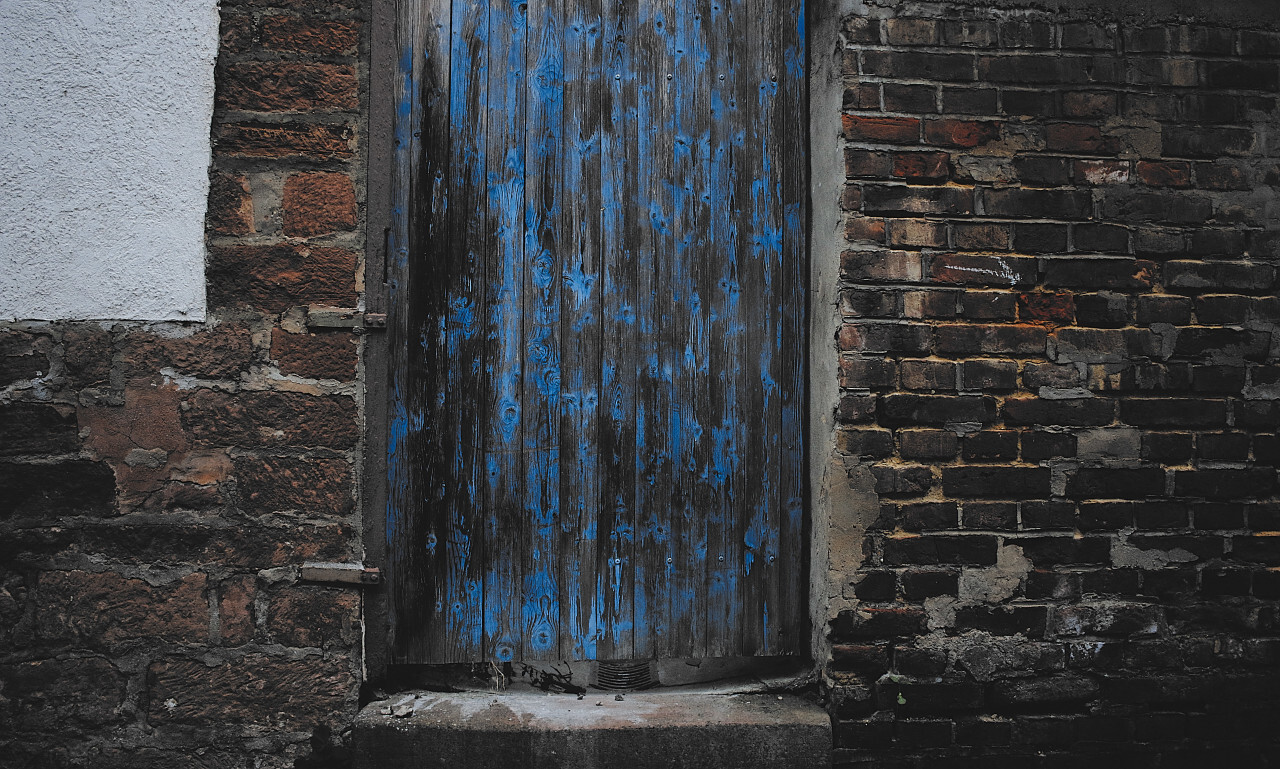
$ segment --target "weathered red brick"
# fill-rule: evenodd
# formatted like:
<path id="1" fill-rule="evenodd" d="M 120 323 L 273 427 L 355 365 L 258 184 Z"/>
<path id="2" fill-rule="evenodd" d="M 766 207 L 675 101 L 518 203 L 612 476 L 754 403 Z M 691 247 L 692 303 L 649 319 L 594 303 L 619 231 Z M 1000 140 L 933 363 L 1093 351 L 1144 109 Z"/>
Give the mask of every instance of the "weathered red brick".
<path id="1" fill-rule="evenodd" d="M 99 657 L 76 657 L 67 659 L 48 659 L 0 665 L 0 687 L 4 692 L 4 710 L 0 712 L 0 723 L 28 730 L 43 731 L 55 725 L 61 730 L 79 724 L 100 727 L 122 721 L 126 715 L 121 708 L 124 702 L 127 678 L 110 661 Z"/>
<path id="2" fill-rule="evenodd" d="M 231 235 L 245 235 L 254 232 L 254 208 L 248 178 L 241 174 L 216 173 L 211 175 L 208 207 L 206 218 L 208 228 L 215 233 Z"/>
<path id="3" fill-rule="evenodd" d="M 334 727 L 349 723 L 356 713 L 358 681 L 351 671 L 352 660 L 344 656 L 309 657 L 297 660 L 271 658 L 261 654 L 251 654 L 240 659 L 211 666 L 199 661 L 171 658 L 153 663 L 147 671 L 147 713 L 150 724 L 192 724 L 204 727 L 225 723 L 243 723 L 295 730 L 326 724 Z"/>
<path id="4" fill-rule="evenodd" d="M 1191 183 L 1190 163 L 1177 161 L 1166 162 L 1138 161 L 1136 168 L 1139 179 L 1148 186 L 1163 187 L 1189 187 Z"/>
<path id="5" fill-rule="evenodd" d="M 918 282 L 921 276 L 920 254 L 903 251 L 857 251 L 849 250 L 841 254 L 841 273 L 847 279 L 853 281 L 886 282 Z"/>
<path id="6" fill-rule="evenodd" d="M 126 337 L 123 345 L 121 359 L 128 377 L 157 377 L 162 369 L 172 369 L 181 374 L 208 379 L 235 378 L 251 364 L 253 355 L 250 333 L 246 325 L 225 323 L 202 329 L 186 337 L 163 337 L 144 331 L 133 332 Z"/>
<path id="7" fill-rule="evenodd" d="M 1074 171 L 1077 182 L 1090 185 L 1103 185 L 1128 184 L 1130 180 L 1130 165 L 1128 161 L 1116 160 L 1083 160 L 1074 162 Z"/>
<path id="8" fill-rule="evenodd" d="M 957 390 L 957 364 L 949 361 L 917 360 L 904 360 L 900 362 L 901 382 L 902 389 L 915 390 Z M 904 435 L 900 434 L 899 438 L 904 440 Z"/>
<path id="9" fill-rule="evenodd" d="M 932 45 L 938 42 L 938 21 L 934 19 L 922 18 L 890 18 L 885 23 L 887 39 L 890 45 Z"/>
<path id="10" fill-rule="evenodd" d="M 1196 182 L 1197 186 L 1203 189 L 1220 190 L 1246 190 L 1251 188 L 1246 171 L 1238 165 L 1233 163 L 1213 163 L 1196 163 L 1195 168 Z"/>
<path id="11" fill-rule="evenodd" d="M 952 225 L 954 247 L 959 250 L 973 250 L 977 251 L 994 250 L 1008 250 L 1011 243 L 1011 226 L 1007 224 L 957 222 Z"/>
<path id="12" fill-rule="evenodd" d="M 1016 296 L 1006 291 L 982 291 L 968 290 L 960 293 L 961 309 L 961 315 L 967 319 L 1012 320 L 1016 318 Z"/>
<path id="13" fill-rule="evenodd" d="M 886 83 L 883 87 L 884 110 L 891 112 L 916 113 L 929 113 L 936 112 L 937 90 L 936 85 L 923 85 Z"/>
<path id="14" fill-rule="evenodd" d="M 1174 124 L 1164 126 L 1161 132 L 1162 146 L 1161 151 L 1164 156 L 1198 158 L 1221 158 L 1225 156 L 1248 156 L 1255 148 L 1256 136 L 1253 130 L 1249 128 Z"/>
<path id="15" fill-rule="evenodd" d="M 832 624 L 833 636 L 840 640 L 874 639 L 898 636 L 914 636 L 924 632 L 926 625 L 926 618 L 924 612 L 915 608 L 868 608 L 857 611 L 848 610 L 840 612 L 837 618 Z"/>
<path id="16" fill-rule="evenodd" d="M 328 304 L 344 307 L 354 307 L 356 300 L 355 284 L 357 253 L 346 249 L 308 246 L 300 244 L 283 243 L 274 245 L 243 245 L 211 248 L 207 274 L 210 305 L 216 307 L 247 306 L 271 312 L 282 312 L 294 306 L 313 304 Z"/>
<path id="17" fill-rule="evenodd" d="M 75 452 L 79 446 L 73 411 L 70 407 L 31 403 L 0 403 L 0 456 Z"/>
<path id="18" fill-rule="evenodd" d="M 254 619 L 253 615 L 256 591 L 256 579 L 251 576 L 239 576 L 221 581 L 219 592 L 219 626 L 221 641 L 224 645 L 241 645 L 252 640 L 254 633 Z"/>
<path id="19" fill-rule="evenodd" d="M 219 33 L 219 51 L 225 53 L 241 53 L 249 51 L 253 47 L 254 25 L 252 16 L 248 14 L 226 12 L 222 14 Z"/>
<path id="20" fill-rule="evenodd" d="M 927 395 L 895 393 L 881 397 L 878 402 L 877 415 L 879 423 L 884 426 L 895 427 L 914 425 L 942 425 L 953 422 L 993 422 L 996 414 L 996 400 L 990 396 L 967 395 Z M 951 386 L 954 390 L 954 372 L 951 373 L 953 380 Z"/>
<path id="21" fill-rule="evenodd" d="M 937 348 L 939 353 L 950 356 L 964 356 L 978 354 L 1022 357 L 1044 355 L 1047 333 L 1043 327 L 1030 325 L 966 324 L 950 324 L 937 327 Z"/>
<path id="22" fill-rule="evenodd" d="M 972 148 L 1000 139 L 1000 124 L 993 121 L 971 121 L 943 119 L 924 121 L 924 135 L 926 143 L 945 147 Z"/>
<path id="23" fill-rule="evenodd" d="M 294 647 L 327 647 L 335 645 L 349 645 L 357 641 L 360 598 L 356 590 L 322 587 L 304 586 L 282 588 L 273 592 L 267 611 L 267 632 L 272 641 Z"/>
<path id="24" fill-rule="evenodd" d="M 355 155 L 355 131 L 351 126 L 304 123 L 275 123 L 239 122 L 220 124 L 214 148 L 215 153 L 237 156 L 275 158 L 302 157 L 317 159 L 349 159 Z"/>
<path id="25" fill-rule="evenodd" d="M 267 16 L 262 22 L 261 39 L 263 47 L 275 50 L 326 55 L 341 55 L 354 53 L 359 39 L 359 22 L 347 20 L 326 20 L 302 17 L 289 14 Z"/>
<path id="26" fill-rule="evenodd" d="M 944 181 L 950 176 L 951 168 L 950 157 L 947 153 L 937 152 L 900 152 L 892 154 L 892 167 L 889 175 L 898 178 L 915 181 Z"/>
<path id="27" fill-rule="evenodd" d="M 1058 325 L 1068 325 L 1073 321 L 1075 308 L 1074 297 L 1071 293 L 1027 292 L 1018 296 L 1019 318 L 1024 321 L 1033 322 L 1040 322 Z"/>
<path id="28" fill-rule="evenodd" d="M 846 220 L 845 235 L 847 241 L 855 242 L 883 243 L 885 239 L 885 224 L 884 219 L 859 216 L 851 216 Z"/>
<path id="29" fill-rule="evenodd" d="M 844 90 L 842 101 L 842 108 L 853 110 L 878 110 L 880 106 L 880 84 L 860 84 Z"/>
<path id="30" fill-rule="evenodd" d="M 948 243 L 946 222 L 921 219 L 893 218 L 886 221 L 888 245 L 901 248 L 946 248 Z"/>
<path id="31" fill-rule="evenodd" d="M 856 185 L 846 185 L 841 195 L 841 209 L 847 211 L 856 211 L 861 208 L 862 202 L 862 188 Z"/>
<path id="32" fill-rule="evenodd" d="M 0 520 L 12 518 L 54 520 L 68 516 L 109 516 L 117 509 L 115 473 L 106 463 L 83 460 L 71 460 L 58 462 L 14 463 L 0 463 Z"/>
<path id="33" fill-rule="evenodd" d="M 857 148 L 846 148 L 844 155 L 845 159 L 846 177 L 882 177 L 888 175 L 892 168 L 892 162 L 888 152 L 868 150 Z"/>
<path id="34" fill-rule="evenodd" d="M 1086 288 L 1151 289 L 1158 273 L 1157 264 L 1147 260 L 1123 258 L 1079 258 L 1054 257 L 1043 260 L 1044 285 L 1053 287 Z"/>
<path id="35" fill-rule="evenodd" d="M 843 25 L 843 32 L 850 42 L 879 44 L 880 40 L 881 21 L 877 19 L 853 15 L 845 19 Z"/>
<path id="36" fill-rule="evenodd" d="M 232 468 L 231 460 L 226 451 L 222 449 L 205 450 L 188 451 L 173 461 L 170 470 L 170 478 L 176 481 L 206 486 L 219 483 L 228 477 Z"/>
<path id="37" fill-rule="evenodd" d="M 942 186 L 868 185 L 863 188 L 863 208 L 865 213 L 881 213 L 890 215 L 913 214 L 933 214 L 964 215 L 973 212 L 974 190 L 969 188 Z"/>
<path id="38" fill-rule="evenodd" d="M 70 382 L 73 386 L 82 388 L 105 384 L 109 380 L 112 364 L 113 348 L 110 334 L 99 326 L 88 324 L 75 324 L 66 328 L 63 334 L 63 362 Z"/>
<path id="39" fill-rule="evenodd" d="M 850 351 L 926 353 L 931 343 L 931 330 L 928 326 L 920 324 L 905 325 L 880 323 L 859 325 L 847 324 L 842 327 L 839 333 L 840 349 Z"/>
<path id="40" fill-rule="evenodd" d="M 358 337 L 342 332 L 302 333 L 296 334 L 277 329 L 272 336 L 271 355 L 282 373 L 318 379 L 332 379 L 347 381 L 355 378 L 358 354 Z"/>
<path id="41" fill-rule="evenodd" d="M 354 229 L 357 222 L 357 208 L 353 182 L 348 174 L 332 172 L 307 172 L 292 175 L 286 180 L 283 191 L 283 223 L 284 233 L 289 236 L 306 237 Z"/>
<path id="42" fill-rule="evenodd" d="M 183 404 L 183 421 L 195 441 L 203 445 L 238 446 L 263 446 L 286 445 L 349 448 L 359 440 L 356 405 L 352 398 L 339 396 L 316 396 L 293 392 L 251 391 L 232 393 L 209 390 L 200 390 L 189 394 Z"/>
<path id="43" fill-rule="evenodd" d="M 226 109 L 269 112 L 316 111 L 350 111 L 359 107 L 358 82 L 354 69 L 348 65 L 290 62 L 240 62 L 221 69 L 216 99 L 219 107 Z"/>
<path id="44" fill-rule="evenodd" d="M 142 503 L 142 509 L 149 511 L 191 510 L 206 510 L 224 505 L 226 501 L 218 487 L 187 483 L 165 482 L 156 491 L 146 496 Z"/>
<path id="45" fill-rule="evenodd" d="M 1085 220 L 1092 216 L 1092 194 L 1087 190 L 1030 189 L 1025 188 L 985 189 L 982 198 L 988 216 Z"/>
<path id="46" fill-rule="evenodd" d="M 1035 282 L 1036 275 L 1035 259 L 1020 257 L 988 256 L 973 254 L 938 254 L 930 262 L 929 276 L 933 282 L 949 284 L 1003 286 L 1023 285 Z"/>
<path id="47" fill-rule="evenodd" d="M 863 68 L 864 73 L 890 78 L 953 81 L 971 81 L 975 79 L 972 54 L 940 53 L 913 51 L 887 51 L 867 50 L 862 52 Z"/>
<path id="48" fill-rule="evenodd" d="M 167 585 L 153 586 L 142 580 L 127 578 L 115 573 L 93 573 L 81 571 L 43 572 L 38 581 L 39 599 L 36 612 L 36 621 L 39 637 L 52 640 L 75 640 L 91 644 L 111 644 L 138 639 L 156 639 L 181 643 L 202 643 L 208 640 L 208 602 L 204 594 L 206 579 L 203 573 L 194 573 Z"/>
<path id="49" fill-rule="evenodd" d="M 158 386 L 144 385 L 126 388 L 123 406 L 81 406 L 78 412 L 78 424 L 87 449 L 96 457 L 119 463 L 130 461 L 130 452 L 158 450 L 164 454 L 182 451 L 187 447 L 187 438 L 178 417 L 181 394 L 173 385 Z"/>
<path id="50" fill-rule="evenodd" d="M 353 480 L 349 463 L 340 459 L 299 459 L 280 457 L 266 457 L 242 456 L 235 459 L 234 471 L 240 491 L 241 503 L 246 511 L 257 514 L 293 510 L 309 516 L 324 515 L 344 515 L 353 508 Z"/>
<path id="51" fill-rule="evenodd" d="M 0 333 L 0 388 L 17 381 L 33 379 L 49 373 L 50 369 L 49 354 L 53 345 L 50 335 L 31 333 L 15 329 L 2 329 Z"/>
<path id="52" fill-rule="evenodd" d="M 1117 92 L 1074 91 L 1062 94 L 1062 112 L 1065 117 L 1090 118 L 1097 118 L 1108 117 L 1118 113 L 1118 97 Z"/>
<path id="53" fill-rule="evenodd" d="M 869 116 L 843 115 L 845 139 L 856 141 L 900 143 L 914 144 L 918 142 L 920 129 L 920 120 L 915 118 Z"/>
<path id="54" fill-rule="evenodd" d="M 1112 154 L 1122 149 L 1113 138 L 1103 136 L 1099 128 L 1091 125 L 1061 123 L 1048 125 L 1045 130 L 1046 145 L 1049 150 L 1091 154 Z"/>

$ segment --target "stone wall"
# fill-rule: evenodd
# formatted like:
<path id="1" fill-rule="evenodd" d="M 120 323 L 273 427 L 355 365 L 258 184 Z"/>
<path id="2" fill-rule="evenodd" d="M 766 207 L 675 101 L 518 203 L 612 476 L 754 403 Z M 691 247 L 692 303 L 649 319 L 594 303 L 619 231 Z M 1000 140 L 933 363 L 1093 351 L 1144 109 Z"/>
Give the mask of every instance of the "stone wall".
<path id="1" fill-rule="evenodd" d="M 361 668 L 360 594 L 356 588 L 299 582 L 297 566 L 307 560 L 355 561 L 360 558 L 357 479 L 362 438 L 360 336 L 352 327 L 318 327 L 309 307 L 357 308 L 361 297 L 365 126 L 366 10 L 361 4 L 223 2 L 208 220 L 207 323 L 7 323 L 0 327 L 0 746 L 5 766 L 203 767 L 317 767 L 342 764 L 343 734 L 355 716 Z"/>
<path id="2" fill-rule="evenodd" d="M 830 693 L 840 766 L 1104 766 L 1263 765 L 1280 757 L 1270 724 L 1280 715 L 1280 571 L 1276 464 L 1280 459 L 1280 300 L 1276 295 L 1280 235 L 1275 185 L 1280 182 L 1280 35 L 1264 30 L 1140 20 L 1141 7 L 1112 10 L 1125 18 L 937 4 L 884 3 L 848 15 L 843 24 L 846 249 L 841 260 L 839 449 L 854 483 L 873 484 L 880 510 L 868 520 L 861 565 L 831 626 Z"/>

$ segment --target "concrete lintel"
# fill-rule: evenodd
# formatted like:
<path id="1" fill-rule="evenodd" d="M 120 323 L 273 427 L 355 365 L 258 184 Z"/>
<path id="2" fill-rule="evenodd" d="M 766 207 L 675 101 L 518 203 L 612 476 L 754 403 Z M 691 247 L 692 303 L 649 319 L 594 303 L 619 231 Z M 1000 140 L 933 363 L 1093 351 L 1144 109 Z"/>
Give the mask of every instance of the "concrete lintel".
<path id="1" fill-rule="evenodd" d="M 410 693 L 368 704 L 358 716 L 355 729 L 356 769 L 425 769 L 444 766 L 453 769 L 543 769 L 613 767 L 684 769 L 830 767 L 831 727 L 827 713 L 814 704 L 794 696 L 763 693 L 726 696 L 711 694 L 590 692 L 581 699 L 574 695 L 533 692 Z"/>

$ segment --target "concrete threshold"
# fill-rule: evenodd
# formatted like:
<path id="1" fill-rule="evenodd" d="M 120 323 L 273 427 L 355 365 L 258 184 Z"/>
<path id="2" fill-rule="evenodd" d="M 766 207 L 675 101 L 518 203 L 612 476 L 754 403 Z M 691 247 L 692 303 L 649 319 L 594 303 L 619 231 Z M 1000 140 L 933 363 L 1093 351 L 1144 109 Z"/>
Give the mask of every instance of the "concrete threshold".
<path id="1" fill-rule="evenodd" d="M 358 716 L 354 733 L 356 769 L 590 769 L 609 767 L 645 769 L 773 769 L 829 767 L 832 743 L 830 720 L 825 710 L 796 696 L 767 693 L 728 694 L 678 690 L 625 693 L 591 691 L 584 695 L 521 690 L 500 692 L 406 693 L 368 704 Z"/>

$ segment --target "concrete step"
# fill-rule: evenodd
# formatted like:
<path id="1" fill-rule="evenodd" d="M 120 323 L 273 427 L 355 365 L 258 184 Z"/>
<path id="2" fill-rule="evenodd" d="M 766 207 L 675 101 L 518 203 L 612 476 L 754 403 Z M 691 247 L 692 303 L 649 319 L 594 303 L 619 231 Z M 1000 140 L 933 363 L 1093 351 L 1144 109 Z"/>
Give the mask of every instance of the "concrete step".
<path id="1" fill-rule="evenodd" d="M 630 769 L 801 769 L 829 768 L 832 743 L 830 719 L 822 708 L 794 696 L 761 693 L 728 695 L 671 691 L 656 693 L 588 693 L 581 699 L 572 694 L 548 694 L 534 691 L 403 694 L 367 705 L 357 717 L 354 740 L 357 769 L 589 769 L 615 767 Z"/>

